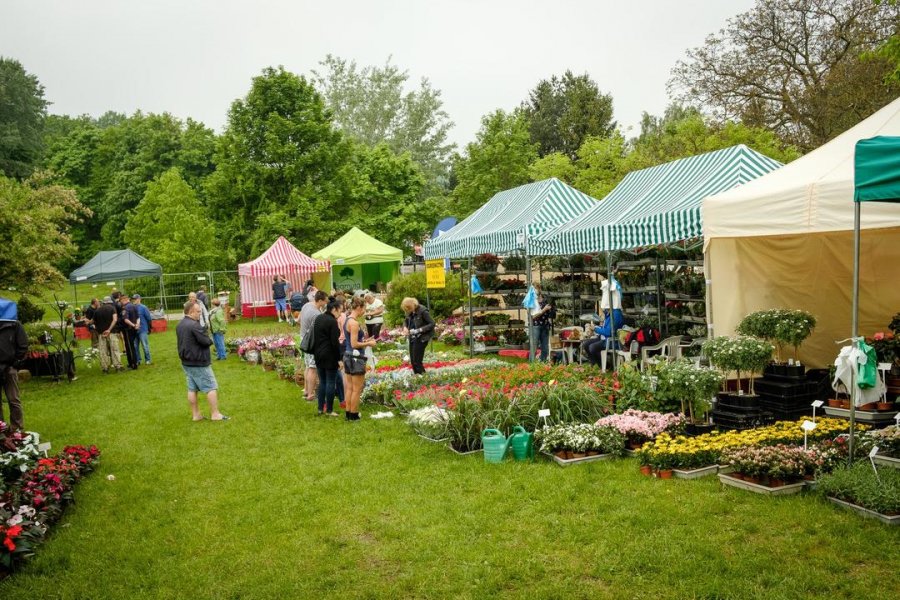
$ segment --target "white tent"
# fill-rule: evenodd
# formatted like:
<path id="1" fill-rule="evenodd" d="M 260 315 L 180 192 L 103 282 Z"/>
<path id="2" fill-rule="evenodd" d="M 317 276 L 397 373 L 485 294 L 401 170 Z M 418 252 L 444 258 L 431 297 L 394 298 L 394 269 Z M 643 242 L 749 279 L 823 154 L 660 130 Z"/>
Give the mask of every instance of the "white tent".
<path id="1" fill-rule="evenodd" d="M 704 199 L 702 215 L 708 289 L 708 318 L 713 335 L 730 335 L 746 313 L 769 308 L 798 308 L 810 311 L 819 319 L 817 329 L 801 350 L 800 359 L 810 366 L 830 365 L 839 348 L 834 342 L 848 337 L 851 325 L 851 299 L 853 272 L 854 153 L 856 141 L 880 135 L 900 135 L 900 98 L 835 139 L 782 168 L 729 191 Z M 900 307 L 900 211 L 895 204 L 867 203 L 862 212 L 860 295 L 860 335 L 883 330 Z"/>

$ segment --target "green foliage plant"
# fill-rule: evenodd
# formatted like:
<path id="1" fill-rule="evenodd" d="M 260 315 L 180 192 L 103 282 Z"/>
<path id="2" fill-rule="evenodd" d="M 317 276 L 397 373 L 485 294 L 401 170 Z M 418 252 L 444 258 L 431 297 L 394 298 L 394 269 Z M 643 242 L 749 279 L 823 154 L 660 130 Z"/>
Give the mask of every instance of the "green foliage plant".
<path id="1" fill-rule="evenodd" d="M 385 301 L 386 311 L 386 322 L 392 325 L 397 325 L 403 322 L 404 315 L 399 305 L 405 297 L 417 298 L 421 304 L 425 306 L 426 294 L 426 279 L 423 271 L 397 277 L 390 283 Z M 441 289 L 428 289 L 427 293 L 430 301 L 432 319 L 437 320 L 448 317 L 466 302 L 468 291 L 457 277 L 448 276 L 445 280 L 445 287 Z"/>
<path id="2" fill-rule="evenodd" d="M 738 334 L 756 337 L 774 343 L 776 350 L 776 360 L 780 362 L 783 352 L 783 346 L 788 345 L 793 347 L 795 361 L 800 346 L 809 336 L 816 325 L 816 317 L 810 313 L 802 310 L 780 309 L 773 309 L 751 313 L 738 324 L 737 329 Z"/>
<path id="3" fill-rule="evenodd" d="M 673 362 L 661 364 L 656 372 L 658 383 L 656 394 L 658 398 L 680 403 L 682 413 L 688 416 L 692 422 L 705 422 L 705 416 L 711 406 L 711 399 L 721 387 L 725 377 L 717 370 L 697 365 L 692 361 L 687 359 L 681 359 Z"/>
<path id="4" fill-rule="evenodd" d="M 848 467 L 839 468 L 830 474 L 821 476 L 818 483 L 817 491 L 823 495 L 833 497 L 874 511 L 886 515 L 900 515 L 900 471 L 889 468 L 881 468 L 876 475 L 871 464 L 867 461 L 859 461 Z"/>
<path id="5" fill-rule="evenodd" d="M 654 391 L 653 381 L 650 376 L 644 374 L 635 366 L 628 364 L 624 364 L 619 369 L 616 375 L 620 387 L 615 396 L 616 410 L 620 412 L 630 408 L 639 410 L 650 411 L 669 412 L 672 407 L 667 403 L 661 402 Z"/>
<path id="6" fill-rule="evenodd" d="M 704 352 L 712 365 L 725 372 L 736 371 L 739 389 L 741 389 L 741 373 L 747 373 L 749 378 L 749 394 L 755 394 L 753 373 L 763 370 L 771 359 L 775 347 L 771 344 L 758 338 L 747 336 L 719 336 L 704 343 Z"/>

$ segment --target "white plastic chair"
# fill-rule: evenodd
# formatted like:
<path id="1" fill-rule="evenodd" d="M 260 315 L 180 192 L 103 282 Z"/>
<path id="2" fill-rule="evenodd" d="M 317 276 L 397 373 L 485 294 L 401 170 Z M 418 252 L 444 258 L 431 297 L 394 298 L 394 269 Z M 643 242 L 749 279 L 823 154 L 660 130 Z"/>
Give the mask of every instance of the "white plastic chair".
<path id="1" fill-rule="evenodd" d="M 663 340 L 658 344 L 641 348 L 641 371 L 645 370 L 648 366 L 656 364 L 663 361 L 670 362 L 680 358 L 681 354 L 681 350 L 680 345 L 682 336 L 672 336 Z"/>

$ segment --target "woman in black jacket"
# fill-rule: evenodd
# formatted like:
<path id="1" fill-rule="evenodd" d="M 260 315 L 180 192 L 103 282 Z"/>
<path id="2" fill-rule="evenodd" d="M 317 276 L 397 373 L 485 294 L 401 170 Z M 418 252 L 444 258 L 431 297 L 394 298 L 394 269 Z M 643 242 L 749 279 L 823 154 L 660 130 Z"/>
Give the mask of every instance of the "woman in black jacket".
<path id="1" fill-rule="evenodd" d="M 319 416 L 326 413 L 330 416 L 339 416 L 333 410 L 334 401 L 338 371 L 341 365 L 341 348 L 339 340 L 340 332 L 337 322 L 337 318 L 343 310 L 343 301 L 332 297 L 326 306 L 326 311 L 315 319 L 313 326 L 314 340 L 313 351 L 319 382 L 317 398 Z"/>
<path id="2" fill-rule="evenodd" d="M 425 350 L 433 335 L 435 323 L 426 308 L 420 305 L 417 299 L 408 297 L 403 299 L 401 303 L 401 308 L 406 316 L 404 324 L 409 340 L 410 361 L 414 374 L 425 374 L 423 362 Z"/>

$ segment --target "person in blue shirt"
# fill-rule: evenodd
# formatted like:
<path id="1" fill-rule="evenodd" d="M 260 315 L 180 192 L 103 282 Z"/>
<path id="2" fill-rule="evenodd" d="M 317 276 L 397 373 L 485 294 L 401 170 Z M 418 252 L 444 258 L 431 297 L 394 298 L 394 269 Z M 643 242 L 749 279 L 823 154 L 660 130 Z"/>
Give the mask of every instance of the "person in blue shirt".
<path id="1" fill-rule="evenodd" d="M 289 285 L 285 280 L 283 276 L 275 276 L 273 279 L 272 291 L 278 322 L 282 322 L 282 317 L 284 317 L 284 321 L 288 321 L 287 302 Z"/>
<path id="2" fill-rule="evenodd" d="M 137 334 L 134 340 L 134 350 L 137 360 L 138 366 L 141 362 L 141 346 L 143 349 L 144 361 L 146 365 L 151 365 L 151 356 L 149 346 L 149 335 L 152 317 L 148 308 L 142 304 L 142 297 L 138 294 L 132 295 L 132 303 L 138 315 L 138 325 Z"/>

